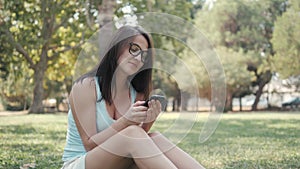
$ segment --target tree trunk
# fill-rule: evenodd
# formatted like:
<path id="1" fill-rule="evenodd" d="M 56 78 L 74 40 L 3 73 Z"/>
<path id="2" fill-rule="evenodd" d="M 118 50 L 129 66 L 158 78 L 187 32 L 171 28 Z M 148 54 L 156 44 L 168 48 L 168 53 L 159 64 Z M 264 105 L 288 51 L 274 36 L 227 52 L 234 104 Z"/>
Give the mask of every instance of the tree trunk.
<path id="1" fill-rule="evenodd" d="M 242 111 L 242 97 L 239 97 L 239 110 Z"/>
<path id="2" fill-rule="evenodd" d="M 176 108 L 176 98 L 173 98 L 172 105 L 172 112 L 175 112 Z"/>
<path id="3" fill-rule="evenodd" d="M 256 95 L 255 101 L 254 102 L 252 106 L 252 111 L 256 111 L 257 110 L 257 106 L 259 102 L 261 95 L 262 95 L 264 86 L 271 80 L 272 75 L 270 71 L 268 71 L 263 74 L 258 86 L 259 87 L 255 95 Z"/>
<path id="4" fill-rule="evenodd" d="M 256 111 L 257 110 L 257 106 L 259 102 L 261 96 L 263 92 L 263 89 L 266 83 L 262 83 L 259 85 L 259 89 L 257 91 L 255 95 L 256 95 L 256 97 L 254 102 L 252 106 L 252 111 Z"/>
<path id="5" fill-rule="evenodd" d="M 173 98 L 173 102 L 172 111 L 175 112 L 179 112 L 180 111 L 181 103 L 181 99 L 180 94 L 178 95 L 177 96 Z"/>
<path id="6" fill-rule="evenodd" d="M 228 111 L 232 111 L 232 94 L 229 92 L 227 92 L 226 100 L 225 107 L 224 111 L 227 112 Z"/>
<path id="7" fill-rule="evenodd" d="M 43 101 L 44 90 L 43 85 L 44 71 L 42 70 L 36 70 L 34 73 L 34 79 L 35 83 L 33 97 L 33 101 L 31 106 L 29 110 L 29 113 L 42 113 L 44 112 L 43 108 L 42 99 Z"/>
<path id="8" fill-rule="evenodd" d="M 40 59 L 40 60 L 36 65 L 34 69 L 34 83 L 35 83 L 33 95 L 33 101 L 31 106 L 29 110 L 29 113 L 44 113 L 43 105 L 42 102 L 44 98 L 44 93 L 43 82 L 45 73 L 47 69 L 47 47 L 43 47 L 42 52 Z"/>
<path id="9" fill-rule="evenodd" d="M 181 108 L 182 111 L 187 111 L 188 107 L 188 99 L 190 98 L 190 94 L 186 92 L 182 92 Z"/>
<path id="10" fill-rule="evenodd" d="M 116 4 L 116 1 L 114 0 L 104 0 L 101 2 L 103 3 L 98 6 L 98 20 L 99 26 L 100 28 L 107 24 L 108 23 L 112 22 L 113 20 Z"/>

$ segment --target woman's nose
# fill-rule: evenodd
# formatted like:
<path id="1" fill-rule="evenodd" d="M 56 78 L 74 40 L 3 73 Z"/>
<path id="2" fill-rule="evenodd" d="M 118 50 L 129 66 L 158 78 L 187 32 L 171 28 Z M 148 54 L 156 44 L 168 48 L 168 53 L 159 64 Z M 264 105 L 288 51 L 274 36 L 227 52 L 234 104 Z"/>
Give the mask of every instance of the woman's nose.
<path id="1" fill-rule="evenodd" d="M 141 61 L 142 60 L 141 57 L 141 53 L 133 58 L 137 59 L 135 60 Z"/>

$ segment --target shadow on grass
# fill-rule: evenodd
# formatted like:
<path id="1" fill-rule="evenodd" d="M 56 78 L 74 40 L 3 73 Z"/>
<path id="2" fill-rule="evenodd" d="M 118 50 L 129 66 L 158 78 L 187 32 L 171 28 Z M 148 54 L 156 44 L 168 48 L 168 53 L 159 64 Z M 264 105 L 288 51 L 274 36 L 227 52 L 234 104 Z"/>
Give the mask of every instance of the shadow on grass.
<path id="1" fill-rule="evenodd" d="M 50 129 L 46 129 L 23 124 L 24 125 L 16 125 L 0 126 L 0 133 L 4 134 L 8 134 L 17 135 L 20 137 L 32 136 L 39 138 L 39 136 L 42 136 L 43 138 L 55 140 L 59 139 L 63 139 L 64 141 L 66 132 L 67 131 L 63 130 L 59 131 Z"/>
<path id="2" fill-rule="evenodd" d="M 35 128 L 31 126 L 19 125 L 8 125 L 6 126 L 0 126 L 1 127 L 0 130 L 1 133 L 6 134 L 10 133 L 18 135 L 25 135 L 31 133 L 36 133 L 36 129 Z"/>

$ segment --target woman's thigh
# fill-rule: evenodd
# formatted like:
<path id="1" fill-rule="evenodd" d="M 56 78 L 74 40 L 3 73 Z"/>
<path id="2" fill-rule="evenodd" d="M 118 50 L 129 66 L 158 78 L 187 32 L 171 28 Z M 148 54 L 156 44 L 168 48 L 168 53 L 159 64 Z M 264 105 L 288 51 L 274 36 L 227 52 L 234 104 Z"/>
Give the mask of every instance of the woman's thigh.
<path id="1" fill-rule="evenodd" d="M 127 169 L 139 169 L 137 165 L 134 163 Z"/>
<path id="2" fill-rule="evenodd" d="M 96 168 L 103 169 L 112 169 L 110 168 L 117 169 L 126 169 L 130 167 L 134 162 L 132 158 L 121 156 L 111 153 L 105 150 L 98 146 L 86 154 L 85 168 L 88 169 L 98 169 Z"/>
<path id="3" fill-rule="evenodd" d="M 131 155 L 132 151 L 137 147 L 140 149 L 144 146 L 137 146 L 141 143 L 142 145 L 141 138 L 146 137 L 150 137 L 140 127 L 136 126 L 130 126 L 121 131 L 108 139 L 103 143 L 87 153 L 85 163 L 86 169 L 94 169 L 98 168 L 105 169 L 112 169 L 110 168 L 118 169 L 129 168 L 134 162 Z"/>

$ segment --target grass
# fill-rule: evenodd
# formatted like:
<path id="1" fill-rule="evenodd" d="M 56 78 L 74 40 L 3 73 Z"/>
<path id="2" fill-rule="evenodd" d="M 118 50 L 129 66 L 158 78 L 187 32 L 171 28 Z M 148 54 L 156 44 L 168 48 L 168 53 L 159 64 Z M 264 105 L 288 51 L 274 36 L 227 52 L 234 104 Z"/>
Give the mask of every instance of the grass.
<path id="1" fill-rule="evenodd" d="M 24 166 L 25 169 L 30 164 L 36 168 L 60 168 L 62 163 L 61 162 L 61 155 L 64 147 L 67 122 L 66 115 L 55 115 L 28 115 L 5 117 L 0 117 L 0 145 L 1 149 L 0 156 L 0 168 L 7 169 L 18 169 Z"/>
<path id="2" fill-rule="evenodd" d="M 187 116 L 179 116 L 179 114 L 165 113 L 159 118 L 158 122 L 154 125 L 153 130 L 158 130 L 177 143 L 184 150 L 190 154 L 208 169 L 215 168 L 300 168 L 300 113 L 271 113 L 258 112 L 250 113 L 224 114 L 214 134 L 204 143 L 199 142 L 199 135 L 206 118 L 208 114 L 198 114 L 197 117 L 193 114 L 188 113 Z M 10 116 L 0 117 L 0 168 L 45 168 L 60 168 L 62 164 L 61 157 L 65 142 L 65 138 L 67 123 L 67 118 L 65 114 L 49 114 L 45 115 L 32 115 Z"/>

